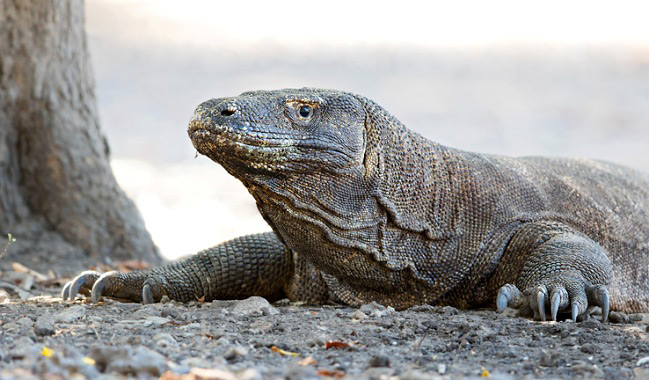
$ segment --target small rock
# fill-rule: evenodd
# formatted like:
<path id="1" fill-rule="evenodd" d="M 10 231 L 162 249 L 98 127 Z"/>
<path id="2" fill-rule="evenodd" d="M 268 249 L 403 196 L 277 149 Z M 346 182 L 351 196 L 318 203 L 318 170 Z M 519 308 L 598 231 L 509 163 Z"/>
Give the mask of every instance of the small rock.
<path id="1" fill-rule="evenodd" d="M 604 373 L 601 369 L 596 366 L 588 364 L 582 363 L 578 363 L 572 365 L 571 369 L 573 373 L 578 374 L 583 374 L 583 378 L 604 378 Z"/>
<path id="2" fill-rule="evenodd" d="M 641 313 L 635 313 L 633 314 L 629 314 L 628 316 L 630 321 L 635 322 L 642 322 L 644 319 L 644 315 Z"/>
<path id="3" fill-rule="evenodd" d="M 367 315 L 370 315 L 376 318 L 380 318 L 388 314 L 395 312 L 394 308 L 390 306 L 386 307 L 373 301 L 372 303 L 362 305 L 359 310 Z"/>
<path id="4" fill-rule="evenodd" d="M 15 322 L 7 322 L 9 323 L 5 323 L 2 327 L 3 331 L 20 331 L 21 329 L 21 327 Z"/>
<path id="5" fill-rule="evenodd" d="M 190 323 L 180 327 L 181 330 L 196 330 L 201 328 L 202 327 L 200 323 Z"/>
<path id="6" fill-rule="evenodd" d="M 233 373 L 225 370 L 209 368 L 191 368 L 190 373 L 192 379 L 199 379 L 222 380 L 237 380 L 237 376 Z"/>
<path id="7" fill-rule="evenodd" d="M 599 319 L 591 318 L 589 319 L 579 323 L 578 326 L 582 328 L 595 329 L 601 329 L 602 325 Z"/>
<path id="8" fill-rule="evenodd" d="M 582 353 L 594 353 L 598 351 L 596 345 L 595 345 L 592 343 L 586 343 L 582 345 L 580 349 Z"/>
<path id="9" fill-rule="evenodd" d="M 226 337 L 222 336 L 221 337 L 217 339 L 214 343 L 218 346 L 225 346 L 230 345 L 231 342 Z"/>
<path id="10" fill-rule="evenodd" d="M 250 333 L 255 334 L 263 334 L 271 332 L 274 329 L 275 325 L 273 322 L 268 321 L 264 319 L 261 319 L 251 323 L 250 328 Z"/>
<path id="11" fill-rule="evenodd" d="M 307 366 L 291 365 L 287 370 L 285 376 L 287 380 L 319 380 L 320 378 L 312 366 Z"/>
<path id="12" fill-rule="evenodd" d="M 423 305 L 417 305 L 407 309 L 407 311 L 416 312 L 433 312 L 435 309 L 436 308 L 431 305 L 427 304 Z"/>
<path id="13" fill-rule="evenodd" d="M 457 308 L 450 306 L 444 306 L 437 308 L 437 310 L 436 310 L 438 313 L 450 316 L 451 315 L 456 315 L 460 313 L 460 312 Z"/>
<path id="14" fill-rule="evenodd" d="M 351 318 L 357 320 L 363 320 L 369 318 L 365 313 L 360 310 L 356 310 L 356 311 L 352 313 Z"/>
<path id="15" fill-rule="evenodd" d="M 55 322 L 61 322 L 68 323 L 76 320 L 80 318 L 85 315 L 85 308 L 80 305 L 74 305 L 54 315 L 53 318 Z"/>
<path id="16" fill-rule="evenodd" d="M 47 336 L 55 334 L 54 325 L 54 320 L 52 316 L 49 312 L 45 312 L 38 318 L 35 324 L 34 331 L 36 335 L 41 336 Z"/>
<path id="17" fill-rule="evenodd" d="M 424 373 L 417 370 L 408 370 L 400 376 L 400 380 L 427 380 L 433 378 L 430 374 Z"/>
<path id="18" fill-rule="evenodd" d="M 169 322 L 171 321 L 168 318 L 156 316 L 150 316 L 145 319 L 145 322 L 149 322 L 150 323 L 154 326 L 160 326 Z"/>
<path id="19" fill-rule="evenodd" d="M 239 373 L 237 377 L 238 380 L 261 380 L 264 378 L 259 370 L 253 368 L 249 368 Z"/>
<path id="20" fill-rule="evenodd" d="M 31 328 L 34 324 L 34 323 L 30 318 L 26 317 L 23 317 L 19 319 L 15 322 L 23 329 L 27 329 Z"/>
<path id="21" fill-rule="evenodd" d="M 210 303 L 212 308 L 220 309 L 229 308 L 237 304 L 240 301 L 234 300 L 214 300 Z"/>
<path id="22" fill-rule="evenodd" d="M 618 323 L 625 324 L 630 323 L 630 320 L 628 315 L 627 314 L 622 312 L 612 311 L 609 315 L 609 321 L 612 323 Z"/>
<path id="23" fill-rule="evenodd" d="M 167 368 L 166 360 L 164 356 L 144 346 L 139 346 L 134 349 L 130 347 L 114 347 L 103 345 L 99 346 L 94 346 L 91 350 L 90 357 L 96 360 L 98 367 L 105 367 L 104 373 L 115 372 L 126 375 L 145 375 L 160 376 Z"/>
<path id="24" fill-rule="evenodd" d="M 376 355 L 378 356 L 374 356 L 370 359 L 368 364 L 368 368 L 377 367 L 390 367 L 391 363 L 390 358 L 384 355 Z"/>
<path id="25" fill-rule="evenodd" d="M 437 371 L 440 375 L 444 375 L 446 372 L 447 368 L 446 364 L 440 363 L 437 367 Z"/>
<path id="26" fill-rule="evenodd" d="M 11 349 L 9 353 L 9 357 L 16 359 L 21 359 L 27 356 L 33 356 L 38 354 L 40 347 L 36 346 L 33 340 L 24 336 L 19 338 L 15 341 L 13 349 Z"/>
<path id="27" fill-rule="evenodd" d="M 306 345 L 308 347 L 324 347 L 326 343 L 327 339 L 325 336 L 320 335 L 318 336 L 314 336 L 308 339 L 307 338 Z"/>
<path id="28" fill-rule="evenodd" d="M 235 314 L 247 316 L 251 316 L 274 315 L 280 312 L 274 307 L 263 297 L 254 296 L 248 298 L 244 300 L 238 301 L 231 309 L 232 313 Z"/>
<path id="29" fill-rule="evenodd" d="M 397 377 L 393 377 L 395 370 L 391 368 L 387 367 L 372 367 L 366 369 L 363 375 L 362 379 L 393 379 Z"/>
<path id="30" fill-rule="evenodd" d="M 153 336 L 153 340 L 156 344 L 159 347 L 163 348 L 167 348 L 171 347 L 174 348 L 178 346 L 177 342 L 170 334 L 166 333 L 159 333 Z"/>
<path id="31" fill-rule="evenodd" d="M 182 315 L 178 309 L 173 307 L 165 306 L 160 310 L 161 316 L 161 317 L 165 317 L 176 320 L 181 319 Z"/>
<path id="32" fill-rule="evenodd" d="M 239 358 L 244 357 L 248 354 L 248 350 L 245 348 L 241 346 L 234 346 L 227 350 L 223 356 L 226 360 L 231 361 L 233 361 Z"/>
<path id="33" fill-rule="evenodd" d="M 213 360 L 208 360 L 204 358 L 196 357 L 192 357 L 185 359 L 181 360 L 180 365 L 191 368 L 208 368 L 216 366 L 221 366 L 226 364 L 225 360 L 219 357 Z"/>

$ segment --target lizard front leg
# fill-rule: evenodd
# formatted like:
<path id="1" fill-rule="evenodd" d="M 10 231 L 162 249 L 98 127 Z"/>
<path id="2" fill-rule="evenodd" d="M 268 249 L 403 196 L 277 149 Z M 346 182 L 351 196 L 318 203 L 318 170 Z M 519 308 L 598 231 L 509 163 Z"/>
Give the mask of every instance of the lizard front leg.
<path id="1" fill-rule="evenodd" d="M 546 320 L 546 310 L 550 311 L 551 318 L 556 321 L 558 312 L 569 312 L 574 322 L 578 316 L 587 314 L 589 307 L 599 306 L 602 310 L 602 320 L 607 321 L 610 307 L 608 288 L 612 277 L 612 266 L 604 249 L 596 242 L 584 235 L 575 231 L 564 225 L 553 223 L 547 225 L 542 224 L 523 229 L 514 236 L 507 249 L 509 254 L 526 258 L 514 284 L 508 283 L 499 288 L 496 302 L 498 311 L 502 311 L 508 306 L 517 309 L 524 315 L 532 315 L 542 320 Z"/>
<path id="2" fill-rule="evenodd" d="M 306 265 L 296 265 L 293 253 L 271 232 L 240 237 L 200 252 L 195 255 L 152 270 L 136 271 L 126 274 L 115 271 L 102 274 L 94 271 L 83 272 L 63 287 L 62 299 L 74 299 L 78 293 L 90 295 L 94 304 L 103 296 L 115 297 L 138 302 L 151 303 L 159 301 L 165 295 L 173 300 L 184 302 L 199 300 L 209 301 L 217 299 L 240 299 L 255 295 L 274 300 L 286 295 L 290 296 L 297 294 L 304 300 L 315 302 L 324 300 L 327 296 L 327 289 L 319 274 Z M 306 277 L 306 272 L 313 281 L 306 282 L 297 280 Z"/>

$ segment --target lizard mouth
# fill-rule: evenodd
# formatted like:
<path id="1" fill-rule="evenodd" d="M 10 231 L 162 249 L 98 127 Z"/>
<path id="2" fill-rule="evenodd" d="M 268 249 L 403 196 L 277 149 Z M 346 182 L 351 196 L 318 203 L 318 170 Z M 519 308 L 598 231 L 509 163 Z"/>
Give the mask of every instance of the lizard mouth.
<path id="1" fill-rule="evenodd" d="M 189 127 L 188 133 L 196 148 L 206 143 L 213 143 L 210 145 L 215 145 L 225 147 L 229 145 L 252 148 L 289 148 L 296 145 L 295 139 L 285 135 L 279 135 L 276 133 L 267 132 L 262 129 L 246 125 L 241 126 L 235 125 L 208 124 L 197 122 L 192 122 Z"/>
<path id="2" fill-rule="evenodd" d="M 188 133 L 193 145 L 199 153 L 208 157 L 226 168 L 232 167 L 247 168 L 246 171 L 259 172 L 274 172 L 283 168 L 295 153 L 296 147 L 295 140 L 285 135 L 280 135 L 246 125 L 235 125 L 208 123 L 202 121 L 192 120 L 188 129 Z"/>

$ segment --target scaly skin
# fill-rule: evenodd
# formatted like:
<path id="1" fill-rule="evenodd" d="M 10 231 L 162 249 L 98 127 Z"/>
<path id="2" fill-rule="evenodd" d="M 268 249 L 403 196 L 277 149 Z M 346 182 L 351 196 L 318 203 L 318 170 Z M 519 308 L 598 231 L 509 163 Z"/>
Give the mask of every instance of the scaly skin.
<path id="1" fill-rule="evenodd" d="M 438 145 L 405 128 L 399 121 L 370 100 L 347 92 L 307 89 L 248 92 L 237 97 L 210 100 L 198 106 L 189 126 L 189 135 L 197 150 L 221 165 L 246 186 L 275 234 L 249 239 L 246 247 L 229 242 L 179 263 L 128 275 L 84 273 L 65 287 L 64 299 L 92 289 L 93 301 L 104 295 L 154 302 L 164 295 L 180 300 L 242 297 L 253 294 L 319 303 L 329 299 L 354 305 L 375 301 L 401 309 L 420 304 L 447 304 L 462 308 L 492 305 L 501 310 L 510 306 L 541 319 L 564 312 L 575 319 L 594 306 L 600 306 L 605 320 L 610 309 L 628 312 L 649 311 L 649 175 L 601 161 L 534 157 L 514 158 L 466 152 Z"/>

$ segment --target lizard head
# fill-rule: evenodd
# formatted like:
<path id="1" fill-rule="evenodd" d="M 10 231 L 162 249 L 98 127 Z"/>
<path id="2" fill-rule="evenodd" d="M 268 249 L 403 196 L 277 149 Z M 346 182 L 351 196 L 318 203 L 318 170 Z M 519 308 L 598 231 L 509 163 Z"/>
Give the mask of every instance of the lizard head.
<path id="1" fill-rule="evenodd" d="M 190 122 L 188 132 L 196 150 L 222 165 L 232 174 L 240 178 L 257 175 L 279 177 L 293 173 L 304 174 L 323 171 L 343 172 L 362 167 L 365 145 L 365 112 L 359 100 L 353 95 L 344 92 L 304 88 L 306 89 L 246 92 L 236 97 L 207 100 L 198 106 Z"/>

